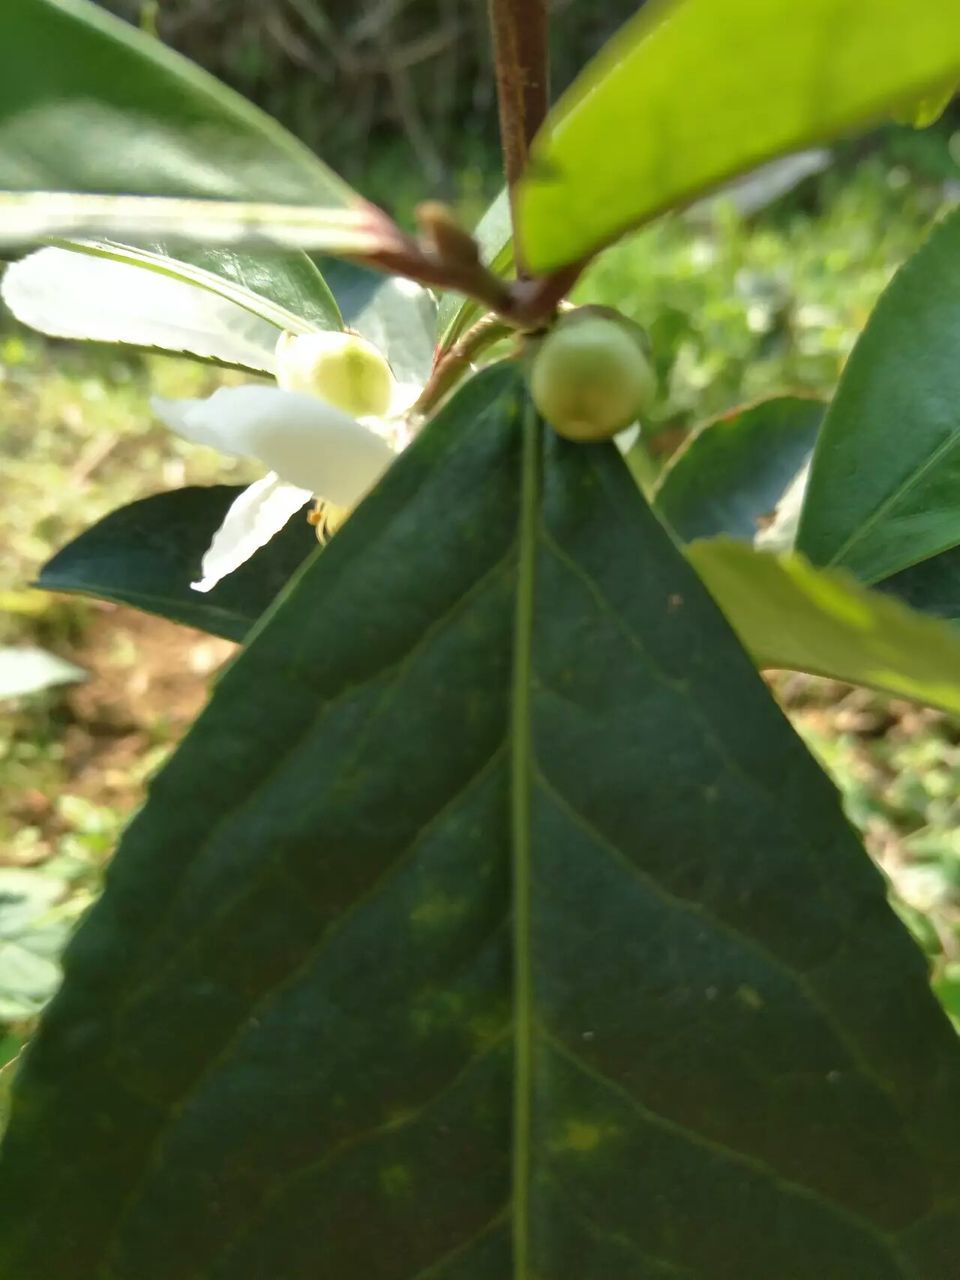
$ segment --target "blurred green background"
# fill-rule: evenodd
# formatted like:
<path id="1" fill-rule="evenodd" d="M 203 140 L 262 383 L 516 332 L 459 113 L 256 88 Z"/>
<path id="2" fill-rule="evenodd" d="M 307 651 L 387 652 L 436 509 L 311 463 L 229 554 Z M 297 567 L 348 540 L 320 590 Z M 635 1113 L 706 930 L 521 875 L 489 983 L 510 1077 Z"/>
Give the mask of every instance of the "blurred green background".
<path id="1" fill-rule="evenodd" d="M 57 980 L 57 956 L 73 925 L 95 894 L 120 829 L 141 798 L 143 785 L 200 709 L 209 679 L 230 654 L 228 644 L 116 606 L 36 593 L 28 584 L 50 553 L 106 512 L 139 496 L 188 483 L 238 482 L 252 475 L 244 466 L 173 438 L 151 420 L 147 396 L 205 395 L 228 376 L 182 360 L 44 341 L 1 316 L 0 338 L 0 645 L 36 646 L 76 664 L 85 680 L 0 703 L 0 1065 L 14 1056 Z M 661 390 L 651 423 L 665 452 L 674 446 L 692 424 L 750 398 L 801 389 L 829 395 L 880 291 L 940 213 L 960 197 L 960 121 L 955 113 L 923 134 L 894 126 L 835 148 L 826 168 L 762 211 L 747 217 L 729 199 L 647 230 L 611 250 L 580 284 L 579 297 L 618 307 L 651 331 Z M 486 0 L 282 0 L 172 0 L 159 6 L 114 0 L 110 7 L 148 26 L 273 111 L 370 195 L 406 219 L 423 194 L 446 194 L 471 219 L 497 189 L 494 100 L 483 20 Z M 929 955 L 935 988 L 960 1020 L 960 723 L 938 713 L 809 677 L 775 672 L 769 677 L 775 694 L 842 790 L 849 815 L 892 885 L 893 901 Z M 561 85 L 635 3 L 595 4 L 557 3 L 556 80 Z"/>

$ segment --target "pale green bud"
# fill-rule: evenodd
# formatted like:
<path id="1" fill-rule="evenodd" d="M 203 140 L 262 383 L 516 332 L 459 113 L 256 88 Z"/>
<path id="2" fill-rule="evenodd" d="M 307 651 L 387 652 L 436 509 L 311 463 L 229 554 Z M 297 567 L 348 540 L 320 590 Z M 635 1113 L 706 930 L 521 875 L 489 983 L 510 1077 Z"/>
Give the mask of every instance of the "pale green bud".
<path id="1" fill-rule="evenodd" d="M 530 377 L 530 392 L 540 414 L 561 436 L 578 441 L 595 441 L 610 438 L 634 423 L 647 408 L 655 395 L 655 376 L 646 352 L 642 331 L 615 314 L 587 307 L 563 315 L 540 343 L 533 359 Z"/>
<path id="2" fill-rule="evenodd" d="M 393 399 L 394 379 L 387 361 L 374 345 L 358 335 L 338 332 L 322 332 L 303 335 L 283 334 L 278 342 L 276 352 L 278 386 L 286 390 L 310 394 L 354 417 L 381 417 L 389 413 Z"/>

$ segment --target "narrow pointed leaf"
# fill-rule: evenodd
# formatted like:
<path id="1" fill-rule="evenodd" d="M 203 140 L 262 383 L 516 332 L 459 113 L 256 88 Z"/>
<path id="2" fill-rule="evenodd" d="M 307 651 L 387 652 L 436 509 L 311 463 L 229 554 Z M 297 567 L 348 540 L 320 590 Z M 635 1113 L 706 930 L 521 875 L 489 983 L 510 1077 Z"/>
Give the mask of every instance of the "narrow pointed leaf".
<path id="1" fill-rule="evenodd" d="M 172 257 L 161 244 L 147 250 L 110 242 L 75 241 L 64 244 L 70 250 L 170 277 L 188 286 L 210 293 L 258 317 L 273 330 L 304 333 L 342 328 L 342 319 L 332 294 L 311 259 L 303 252 L 257 258 L 223 249 L 198 249 L 183 252 L 179 258 Z"/>
<path id="2" fill-rule="evenodd" d="M 276 343 L 286 327 L 294 326 L 294 332 L 309 332 L 313 326 L 225 279 L 169 257 L 101 242 L 44 248 L 8 268 L 0 285 L 3 300 L 18 319 L 38 331 L 55 337 L 122 343 L 214 360 L 259 372 L 273 373 Z"/>
<path id="3" fill-rule="evenodd" d="M 844 566 L 867 582 L 877 581 L 960 543 L 960 211 L 955 211 L 938 226 L 918 253 L 902 267 L 880 300 L 847 363 L 841 383 L 825 419 L 816 447 L 796 544 L 815 564 Z"/>
<path id="4" fill-rule="evenodd" d="M 518 193 L 518 234 L 531 269 L 542 271 L 574 262 L 631 228 L 672 207 L 682 206 L 724 181 L 773 158 L 863 126 L 960 80 L 960 35 L 955 0 L 806 0 L 801 6 L 789 0 L 657 0 L 643 9 L 585 70 L 555 108 L 533 147 L 531 168 Z"/>
<path id="5" fill-rule="evenodd" d="M 106 196 L 44 191 L 28 193 L 0 193 L 0 248 L 15 248 L 54 238 L 128 241 L 135 243 L 165 242 L 172 252 L 195 243 L 216 247 L 242 247 L 259 253 L 267 249 L 298 250 L 361 256 L 382 247 L 382 238 L 367 211 L 360 207 L 345 209 L 233 201 L 183 199 L 151 196 Z"/>
<path id="6" fill-rule="evenodd" d="M 102 899 L 70 950 L 66 981 L 20 1071 L 0 1175 L 0 1270 L 21 1280 L 185 1280 L 568 1277 L 694 1277 L 698 1280 L 952 1280 L 960 1237 L 960 1050 L 929 990 L 923 959 L 887 907 L 882 882 L 840 815 L 835 791 L 795 738 L 691 570 L 644 504 L 615 449 L 566 444 L 538 426 L 517 371 L 497 368 L 462 389 L 264 620 L 127 834 Z"/>
<path id="7" fill-rule="evenodd" d="M 794 397 L 767 400 L 735 411 L 699 427 L 671 460 L 658 485 L 655 500 L 659 512 L 683 541 L 726 534 L 751 541 L 795 474 L 802 467 L 813 448 L 826 406 L 819 400 Z"/>
<path id="8" fill-rule="evenodd" d="M 687 547 L 687 556 L 759 667 L 794 669 L 866 686 L 960 714 L 960 630 L 910 608 L 886 594 L 862 586 L 847 573 L 817 569 L 797 554 L 770 555 L 724 537 L 699 540 Z"/>
<path id="9" fill-rule="evenodd" d="M 4 0 L 0 10 L 0 189 L 22 192 L 48 191 L 179 196 L 307 204 L 321 208 L 345 208 L 358 199 L 348 186 L 270 117 L 169 48 L 86 0 Z M 103 228 L 101 234 L 125 238 L 119 231 Z M 38 227 L 37 236 L 57 234 Z"/>
<path id="10" fill-rule="evenodd" d="M 289 315 L 296 317 L 313 329 L 342 329 L 343 320 L 332 292 L 317 266 L 303 250 L 296 250 L 285 254 L 269 253 L 258 257 L 225 249 L 182 249 L 178 260 L 231 282 L 261 299 L 267 299 Z M 147 246 L 156 252 L 169 256 L 167 244 Z"/>
<path id="11" fill-rule="evenodd" d="M 316 534 L 304 518 L 296 517 L 248 562 L 205 594 L 192 590 L 189 584 L 200 576 L 201 559 L 231 505 L 244 489 L 238 486 L 188 487 L 139 500 L 108 515 L 58 552 L 42 569 L 36 585 L 48 590 L 77 593 L 124 604 L 240 642 L 309 555 L 317 550 Z"/>

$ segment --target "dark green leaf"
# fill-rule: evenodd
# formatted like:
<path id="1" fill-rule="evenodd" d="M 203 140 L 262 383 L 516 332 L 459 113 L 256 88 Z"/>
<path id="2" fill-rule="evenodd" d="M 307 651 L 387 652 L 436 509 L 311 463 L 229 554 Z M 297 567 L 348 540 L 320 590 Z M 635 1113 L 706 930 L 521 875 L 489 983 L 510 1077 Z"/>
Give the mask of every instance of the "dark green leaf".
<path id="1" fill-rule="evenodd" d="M 646 508 L 613 446 L 576 447 L 540 430 L 514 370 L 499 368 L 465 386 L 289 590 L 218 684 L 210 707 L 152 789 L 111 870 L 107 891 L 70 950 L 66 979 L 21 1072 L 0 1175 L 0 1272 L 20 1280 L 490 1280 L 575 1277 L 579 1280 L 953 1280 L 960 1241 L 960 1051 L 928 988 L 923 960 L 887 907 L 881 882 L 839 812 L 836 793 L 791 732 L 696 578 Z"/>
<path id="2" fill-rule="evenodd" d="M 920 251 L 901 269 L 881 299 L 848 362 L 817 442 L 796 545 L 816 564 L 842 566 L 871 583 L 960 543 L 960 210 L 945 218 Z"/>
<path id="3" fill-rule="evenodd" d="M 267 299 L 306 322 L 312 328 L 329 330 L 343 328 L 343 320 L 335 299 L 320 270 L 307 254 L 301 251 L 260 256 L 241 254 L 229 249 L 197 249 L 186 252 L 180 250 L 180 259 L 234 283 L 250 293 Z M 169 245 L 149 246 L 162 254 L 169 254 Z"/>
<path id="4" fill-rule="evenodd" d="M 910 567 L 877 584 L 878 590 L 892 594 L 913 608 L 936 617 L 960 623 L 960 546 L 948 550 Z"/>
<path id="5" fill-rule="evenodd" d="M 206 594 L 193 591 L 189 584 L 199 576 L 201 558 L 232 501 L 243 491 L 241 487 L 217 486 L 206 488 L 187 488 L 139 500 L 108 515 L 56 554 L 43 569 L 36 585 L 50 590 L 80 593 L 129 605 L 239 642 L 317 545 L 315 534 L 305 520 L 295 516 L 268 546 Z"/>
<path id="6" fill-rule="evenodd" d="M 698 429 L 669 463 L 656 492 L 656 507 L 682 540 L 726 534 L 752 541 L 764 517 L 770 514 L 790 481 L 803 465 L 812 450 L 826 406 L 818 400 L 788 397 L 768 400 L 728 414 Z"/>
<path id="7" fill-rule="evenodd" d="M 357 199 L 349 187 L 268 116 L 164 45 L 84 0 L 4 0 L 0 10 L 0 188 L 18 192 L 43 191 L 159 195 L 279 202 L 343 209 Z"/>
<path id="8" fill-rule="evenodd" d="M 747 0 L 661 0 L 647 5 L 608 45 L 561 99 L 533 146 L 531 166 L 517 193 L 518 237 L 531 270 L 545 271 L 579 260 L 627 230 L 773 158 L 850 131 L 956 83 L 960 76 L 960 29 L 954 0 Z"/>

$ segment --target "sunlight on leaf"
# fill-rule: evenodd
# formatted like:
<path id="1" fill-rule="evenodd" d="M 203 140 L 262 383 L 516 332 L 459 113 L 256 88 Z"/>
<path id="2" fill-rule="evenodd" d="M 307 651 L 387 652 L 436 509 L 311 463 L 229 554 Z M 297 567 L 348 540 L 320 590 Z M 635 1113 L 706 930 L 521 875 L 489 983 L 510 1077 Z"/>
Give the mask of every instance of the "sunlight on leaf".
<path id="1" fill-rule="evenodd" d="M 685 551 L 743 643 L 761 667 L 787 668 L 868 686 L 960 715 L 960 628 L 921 614 L 887 595 L 861 586 L 848 574 L 814 568 L 803 557 L 788 553 L 773 556 L 727 538 L 696 540 Z"/>
<path id="2" fill-rule="evenodd" d="M 682 206 L 719 183 L 776 156 L 837 136 L 884 117 L 905 100 L 922 98 L 960 76 L 960 27 L 955 0 L 871 0 L 870 4 L 836 0 L 673 0 L 654 0 L 614 38 L 561 99 L 534 144 L 530 169 L 518 192 L 519 228 L 526 262 L 539 272 L 571 263 L 666 209 Z"/>

